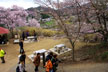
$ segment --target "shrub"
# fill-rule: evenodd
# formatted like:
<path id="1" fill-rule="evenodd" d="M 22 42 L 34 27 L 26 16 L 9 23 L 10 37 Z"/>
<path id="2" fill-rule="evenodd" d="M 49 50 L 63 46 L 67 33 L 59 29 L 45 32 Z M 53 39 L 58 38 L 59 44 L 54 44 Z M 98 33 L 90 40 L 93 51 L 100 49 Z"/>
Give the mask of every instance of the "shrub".
<path id="1" fill-rule="evenodd" d="M 84 41 L 87 42 L 95 42 L 96 34 L 86 34 L 84 37 Z"/>
<path id="2" fill-rule="evenodd" d="M 51 37 L 49 36 L 53 36 L 58 32 L 50 30 L 46 29 L 45 28 L 42 32 L 43 35 L 46 36 Z"/>
<path id="3" fill-rule="evenodd" d="M 40 36 L 41 35 L 50 37 L 58 34 L 63 34 L 63 32 L 61 31 L 56 31 L 48 29 L 45 29 L 33 27 L 20 27 L 19 29 L 20 31 L 18 33 L 21 35 L 23 31 L 29 31 L 29 32 L 32 37 L 34 29 L 38 36 Z M 14 31 L 14 34 L 17 33 L 17 31 Z"/>
<path id="4" fill-rule="evenodd" d="M 101 59 L 104 60 L 108 60 L 108 51 L 106 53 L 105 51 L 102 55 L 101 53 Z"/>
<path id="5" fill-rule="evenodd" d="M 41 13 L 42 20 L 43 19 L 49 18 L 51 17 L 47 14 L 45 14 Z"/>

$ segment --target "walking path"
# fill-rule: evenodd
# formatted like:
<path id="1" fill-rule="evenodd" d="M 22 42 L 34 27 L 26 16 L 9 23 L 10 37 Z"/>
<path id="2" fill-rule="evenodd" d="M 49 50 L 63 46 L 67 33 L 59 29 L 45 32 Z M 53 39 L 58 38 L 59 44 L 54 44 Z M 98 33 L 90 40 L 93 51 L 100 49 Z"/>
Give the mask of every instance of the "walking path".
<path id="1" fill-rule="evenodd" d="M 65 65 L 65 64 L 61 66 L 60 67 L 59 69 L 61 70 L 58 72 L 108 72 L 108 63 L 84 63 L 86 64 L 81 64 L 69 65 Z"/>
<path id="2" fill-rule="evenodd" d="M 108 63 L 83 63 L 81 64 L 60 64 L 57 72 L 108 72 Z M 16 44 L 8 44 L 10 45 L 6 45 L 0 46 L 0 47 L 4 49 L 7 53 L 5 57 L 6 63 L 4 64 L 0 63 L 0 72 L 15 72 L 16 67 L 18 62 L 19 48 L 20 47 Z M 53 44 L 50 44 L 51 42 L 57 44 L 58 44 L 58 41 L 56 42 L 53 40 L 48 41 L 43 39 L 43 40 L 37 43 L 33 43 L 24 45 L 25 50 L 27 55 L 31 54 L 34 50 L 37 50 L 45 48 L 46 49 L 50 48 L 54 46 Z M 26 61 L 26 68 L 27 72 L 34 72 L 34 66 L 30 59 L 27 58 Z M 45 72 L 45 68 L 42 67 L 44 66 L 40 66 L 39 70 L 41 70 L 38 72 Z M 52 45 L 51 47 L 48 45 Z M 47 47 L 47 48 L 44 47 L 48 46 Z M 1 59 L 0 61 L 1 63 Z"/>

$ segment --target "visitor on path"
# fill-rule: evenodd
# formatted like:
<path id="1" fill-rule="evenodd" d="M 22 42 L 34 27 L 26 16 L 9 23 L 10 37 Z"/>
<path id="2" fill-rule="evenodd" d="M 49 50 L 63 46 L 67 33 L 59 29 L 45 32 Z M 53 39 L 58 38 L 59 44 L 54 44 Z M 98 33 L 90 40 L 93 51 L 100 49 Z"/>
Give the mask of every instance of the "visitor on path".
<path id="1" fill-rule="evenodd" d="M 19 44 L 20 48 L 20 55 L 23 51 L 24 53 L 23 44 L 23 40 L 20 40 Z"/>
<path id="2" fill-rule="evenodd" d="M 48 59 L 45 66 L 46 68 L 46 72 L 53 72 L 52 69 L 53 66 L 51 61 L 52 60 Z"/>
<path id="3" fill-rule="evenodd" d="M 57 55 L 54 55 L 51 60 L 53 66 L 52 70 L 54 71 L 52 72 L 56 72 L 58 66 L 58 62 L 59 62 L 57 58 Z"/>
<path id="4" fill-rule="evenodd" d="M 25 62 L 26 56 L 25 52 L 23 51 L 19 57 L 19 62 L 22 61 L 24 62 L 24 66 L 25 66 Z"/>
<path id="5" fill-rule="evenodd" d="M 20 61 L 20 62 L 16 70 L 16 72 L 19 72 L 17 71 L 22 72 L 28 72 L 26 71 L 25 70 L 24 61 Z M 19 70 L 18 71 L 18 69 L 19 69 Z"/>
<path id="6" fill-rule="evenodd" d="M 37 35 L 34 29 L 33 34 L 33 35 L 35 39 L 36 42 L 37 40 Z"/>
<path id="7" fill-rule="evenodd" d="M 33 62 L 35 66 L 35 72 L 38 72 L 38 68 L 40 64 L 40 53 L 37 53 L 37 56 L 35 57 Z"/>
<path id="8" fill-rule="evenodd" d="M 29 35 L 29 31 L 27 31 L 26 34 L 26 39 Z"/>
<path id="9" fill-rule="evenodd" d="M 0 48 L 0 57 L 2 61 L 2 63 L 5 63 L 4 54 L 5 56 L 6 52 Z"/>
<path id="10" fill-rule="evenodd" d="M 46 57 L 46 63 L 49 58 L 51 60 L 53 56 L 53 54 L 54 53 L 50 52 L 49 53 Z"/>
<path id="11" fill-rule="evenodd" d="M 22 39 L 25 40 L 25 32 L 23 31 L 22 35 Z"/>
<path id="12" fill-rule="evenodd" d="M 6 44 L 8 40 L 7 37 L 7 35 L 5 34 L 1 35 L 0 36 L 0 44 Z"/>

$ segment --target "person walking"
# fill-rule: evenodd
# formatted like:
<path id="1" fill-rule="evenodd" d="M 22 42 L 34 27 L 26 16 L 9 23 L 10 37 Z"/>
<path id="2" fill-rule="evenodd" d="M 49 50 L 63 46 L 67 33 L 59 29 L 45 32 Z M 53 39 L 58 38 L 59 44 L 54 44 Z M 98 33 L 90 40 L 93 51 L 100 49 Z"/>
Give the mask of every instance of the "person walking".
<path id="1" fill-rule="evenodd" d="M 24 52 L 23 45 L 23 40 L 21 39 L 19 43 L 20 49 L 20 53 Z"/>
<path id="2" fill-rule="evenodd" d="M 33 62 L 35 66 L 35 72 L 38 72 L 38 68 L 40 64 L 40 53 L 37 53 L 37 56 L 35 57 Z"/>
<path id="3" fill-rule="evenodd" d="M 25 62 L 26 56 L 25 52 L 23 51 L 19 57 L 19 61 L 24 61 L 24 65 L 25 67 Z"/>
<path id="4" fill-rule="evenodd" d="M 24 61 L 20 61 L 19 66 L 18 64 L 19 68 L 19 72 L 27 72 L 25 70 Z"/>
<path id="5" fill-rule="evenodd" d="M 53 69 L 52 67 L 53 72 L 56 72 L 58 66 L 58 62 L 57 55 L 53 55 L 52 60 L 51 58 L 52 65 L 53 63 Z"/>
<path id="6" fill-rule="evenodd" d="M 5 63 L 4 54 L 5 56 L 6 52 L 0 48 L 0 57 L 2 61 L 2 63 Z"/>
<path id="7" fill-rule="evenodd" d="M 37 35 L 34 29 L 33 34 L 33 35 L 35 39 L 36 42 L 37 40 Z"/>
<path id="8" fill-rule="evenodd" d="M 50 58 L 49 58 L 46 63 L 45 68 L 46 66 L 46 72 L 52 72 L 52 68 L 53 66 L 51 61 Z"/>
<path id="9" fill-rule="evenodd" d="M 22 35 L 22 39 L 25 40 L 25 32 L 23 31 Z"/>

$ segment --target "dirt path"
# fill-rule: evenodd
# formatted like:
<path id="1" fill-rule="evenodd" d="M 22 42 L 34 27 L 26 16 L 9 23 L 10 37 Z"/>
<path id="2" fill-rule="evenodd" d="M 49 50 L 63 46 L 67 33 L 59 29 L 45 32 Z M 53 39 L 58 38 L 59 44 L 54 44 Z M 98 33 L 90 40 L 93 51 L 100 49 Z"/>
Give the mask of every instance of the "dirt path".
<path id="1" fill-rule="evenodd" d="M 108 72 L 108 63 L 82 63 L 84 64 L 79 64 L 71 65 L 73 64 L 69 65 L 64 64 L 61 66 L 60 64 L 59 72 Z"/>
<path id="2" fill-rule="evenodd" d="M 64 64 L 60 64 L 57 72 L 108 72 L 108 64 L 106 63 L 84 63 L 86 64 L 82 63 L 84 64 L 73 64 L 75 65 L 71 64 L 67 64 L 69 65 Z M 10 45 L 6 45 L 0 46 L 0 47 L 4 49 L 7 53 L 5 57 L 6 63 L 4 64 L 0 63 L 0 72 L 15 72 L 15 69 L 17 65 L 18 61 L 19 50 L 19 46 L 16 44 L 8 44 Z M 43 39 L 38 42 L 26 44 L 24 44 L 24 47 L 27 55 L 31 54 L 34 50 L 44 49 L 42 48 L 48 49 L 59 43 L 61 43 L 63 42 L 59 40 L 47 39 Z M 34 72 L 34 66 L 32 62 L 27 58 L 26 61 L 26 70 L 29 72 Z M 40 72 L 45 72 L 45 70 L 41 65 L 39 71 Z M 1 63 L 1 59 L 0 61 Z"/>
<path id="3" fill-rule="evenodd" d="M 6 63 L 4 64 L 1 63 L 1 59 L 0 62 L 0 72 L 15 72 L 15 69 L 17 65 L 18 61 L 19 49 L 19 45 L 17 44 L 12 44 L 12 42 L 8 45 L 0 45 L 0 47 L 4 49 L 5 50 L 7 54 L 5 56 Z M 43 49 L 48 49 L 59 43 L 63 43 L 62 42 L 61 40 L 45 39 L 39 39 L 39 42 L 30 43 L 24 44 L 24 48 L 26 52 L 27 57 L 28 55 L 33 53 L 33 51 L 41 49 L 45 48 Z M 26 61 L 26 66 L 27 64 L 26 68 L 28 72 L 34 72 L 34 66 L 32 62 L 27 58 Z M 41 65 L 41 71 L 44 72 L 45 71 L 44 67 L 43 69 Z"/>

